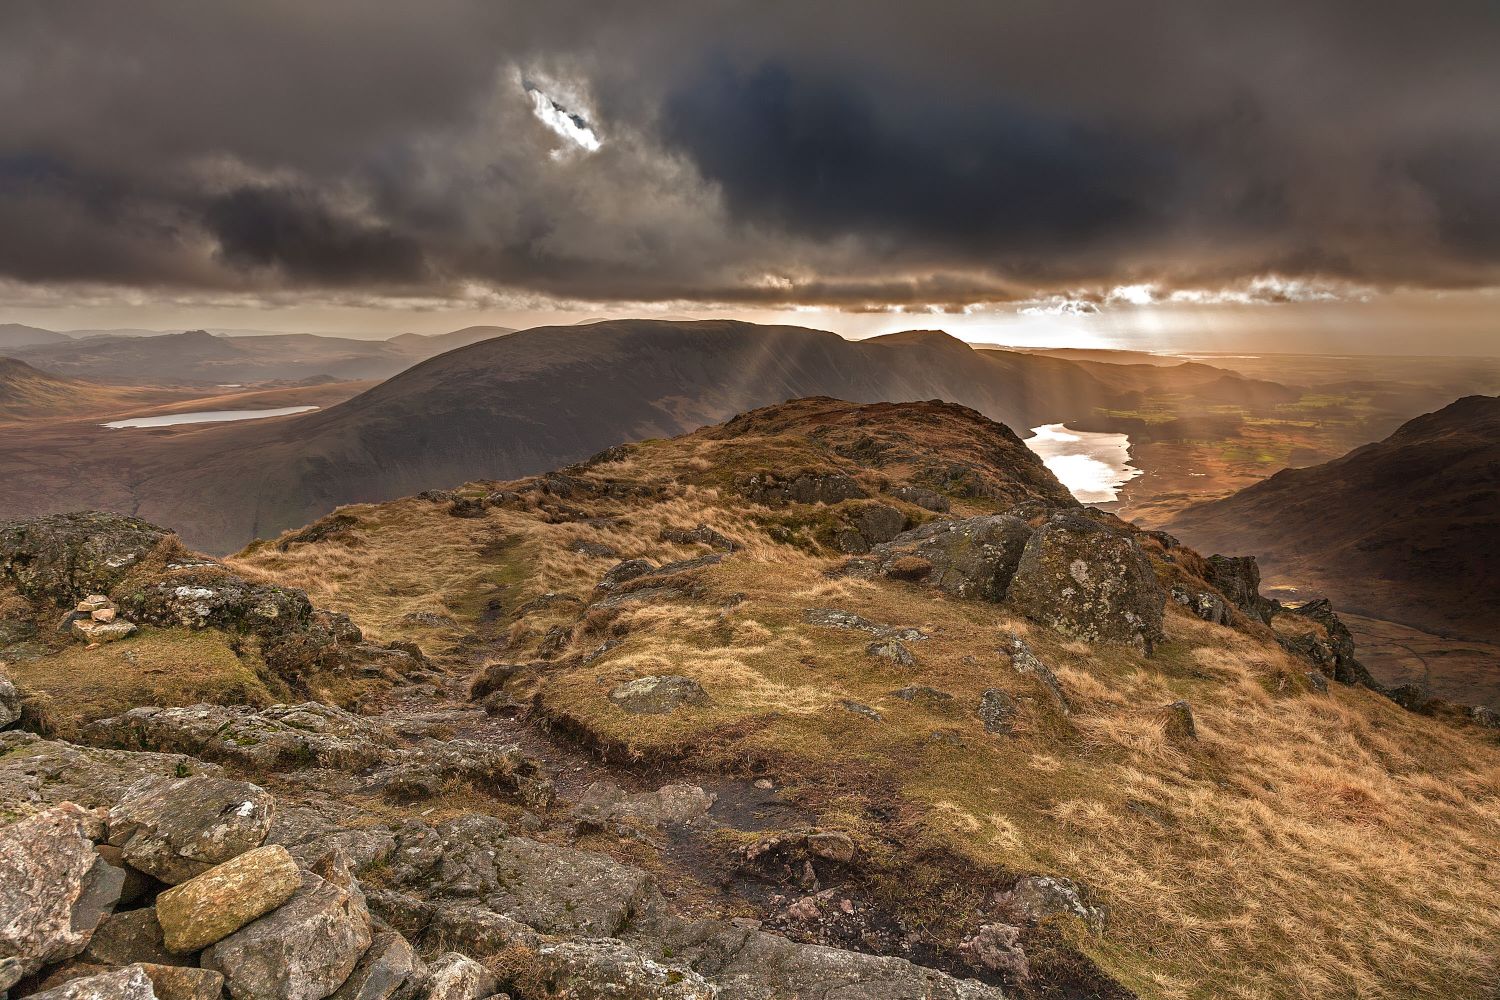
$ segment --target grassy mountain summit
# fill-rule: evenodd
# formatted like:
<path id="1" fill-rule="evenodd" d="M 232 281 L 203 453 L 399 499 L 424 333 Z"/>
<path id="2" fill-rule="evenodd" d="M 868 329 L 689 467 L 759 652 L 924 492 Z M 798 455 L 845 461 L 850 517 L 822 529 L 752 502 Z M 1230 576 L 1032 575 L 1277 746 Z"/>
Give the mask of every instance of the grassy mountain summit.
<path id="1" fill-rule="evenodd" d="M 376 640 L 413 639 L 474 676 L 474 695 L 511 725 L 587 751 L 618 780 L 691 782 L 721 789 L 729 819 L 708 841 L 681 848 L 601 839 L 590 844 L 648 866 L 685 912 L 754 918 L 789 939 L 898 955 L 1027 995 L 1184 997 L 1485 996 L 1493 983 L 1499 919 L 1492 885 L 1500 850 L 1489 831 L 1500 811 L 1500 756 L 1492 731 L 1412 714 L 1371 690 L 1335 683 L 1292 649 L 1337 641 L 1324 623 L 1271 610 L 1196 552 L 1077 505 L 1004 426 L 947 403 L 865 405 L 810 398 L 758 411 L 681 437 L 622 446 L 554 474 L 344 509 L 302 531 L 254 546 L 230 562 L 243 575 L 307 589 L 315 604 L 346 613 Z M 1041 877 L 1077 885 L 1076 906 L 1020 913 L 1017 894 Z M 741 797 L 753 778 L 777 792 L 751 809 Z M 1019 939 L 991 948 L 996 926 L 1019 927 Z"/>

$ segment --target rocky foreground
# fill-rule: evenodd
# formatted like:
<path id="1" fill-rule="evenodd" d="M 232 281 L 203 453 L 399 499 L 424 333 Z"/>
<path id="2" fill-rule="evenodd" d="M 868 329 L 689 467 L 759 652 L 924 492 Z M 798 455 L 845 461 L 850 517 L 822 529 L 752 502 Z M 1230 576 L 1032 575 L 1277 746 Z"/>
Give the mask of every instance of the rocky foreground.
<path id="1" fill-rule="evenodd" d="M 66 515 L 0 525 L 0 989 L 11 997 L 242 1000 L 561 998 L 941 998 L 1301 995 L 1320 954 L 1325 996 L 1483 995 L 1496 970 L 1483 876 L 1500 861 L 1483 819 L 1500 804 L 1493 718 L 1454 706 L 1400 705 L 1373 689 L 1337 616 L 1325 603 L 1290 610 L 1260 596 L 1254 560 L 1199 554 L 1075 503 L 1007 429 L 945 404 L 860 407 L 813 399 L 753 413 L 684 439 L 619 448 L 563 473 L 347 509 L 226 563 L 187 553 L 164 528 L 108 514 Z M 106 642 L 98 625 L 132 625 Z"/>

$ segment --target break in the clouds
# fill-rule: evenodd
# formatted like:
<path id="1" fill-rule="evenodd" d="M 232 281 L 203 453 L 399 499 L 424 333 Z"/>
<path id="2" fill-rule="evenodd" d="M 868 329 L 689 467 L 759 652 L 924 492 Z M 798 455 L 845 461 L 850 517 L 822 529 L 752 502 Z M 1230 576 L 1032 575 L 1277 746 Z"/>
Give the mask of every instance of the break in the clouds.
<path id="1" fill-rule="evenodd" d="M 1298 300 L 1350 289 L 1490 287 L 1500 283 L 1500 59 L 1500 20 L 1489 0 L 1428 5 L 1371 2 L 909 3 L 658 2 L 634 4 L 435 2 L 54 3 L 20 0 L 0 8 L 0 280 L 50 289 L 84 286 L 179 293 L 446 298 L 477 294 L 606 301 L 837 305 L 850 308 L 1012 302 L 1034 311 L 1079 314 L 1122 302 Z"/>

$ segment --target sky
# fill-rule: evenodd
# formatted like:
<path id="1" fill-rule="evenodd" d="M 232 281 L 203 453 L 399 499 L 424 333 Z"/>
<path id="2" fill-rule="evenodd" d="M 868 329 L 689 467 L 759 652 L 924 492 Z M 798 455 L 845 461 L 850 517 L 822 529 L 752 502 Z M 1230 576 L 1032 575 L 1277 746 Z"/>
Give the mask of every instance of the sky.
<path id="1" fill-rule="evenodd" d="M 732 317 L 819 327 L 857 336 L 926 327 L 989 343 L 1500 355 L 1500 4 L 1481 2 L 1017 0 L 1006 2 L 640 0 L 629 4 L 439 0 L 235 0 L 203 5 L 164 0 L 12 0 L 0 6 L 0 319 L 58 329 L 230 327 L 377 336 L 488 324 L 524 326 L 611 316 Z"/>

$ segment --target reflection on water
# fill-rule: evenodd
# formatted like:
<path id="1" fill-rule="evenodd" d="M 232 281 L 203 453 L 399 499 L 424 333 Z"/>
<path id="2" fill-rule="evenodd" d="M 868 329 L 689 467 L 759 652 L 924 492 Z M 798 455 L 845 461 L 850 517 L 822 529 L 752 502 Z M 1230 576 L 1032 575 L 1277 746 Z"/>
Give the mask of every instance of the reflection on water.
<path id="1" fill-rule="evenodd" d="M 219 422 L 265 418 L 306 412 L 318 409 L 316 405 L 260 409 L 197 411 L 127 419 L 103 423 L 103 427 L 114 429 L 169 426 L 186 423 Z"/>
<path id="2" fill-rule="evenodd" d="M 1025 440 L 1025 444 L 1042 459 L 1049 470 L 1083 503 L 1102 503 L 1118 500 L 1118 488 L 1143 472 L 1129 464 L 1129 439 L 1127 434 L 1080 431 L 1068 429 L 1063 423 L 1042 425 L 1032 429 L 1034 436 Z"/>

